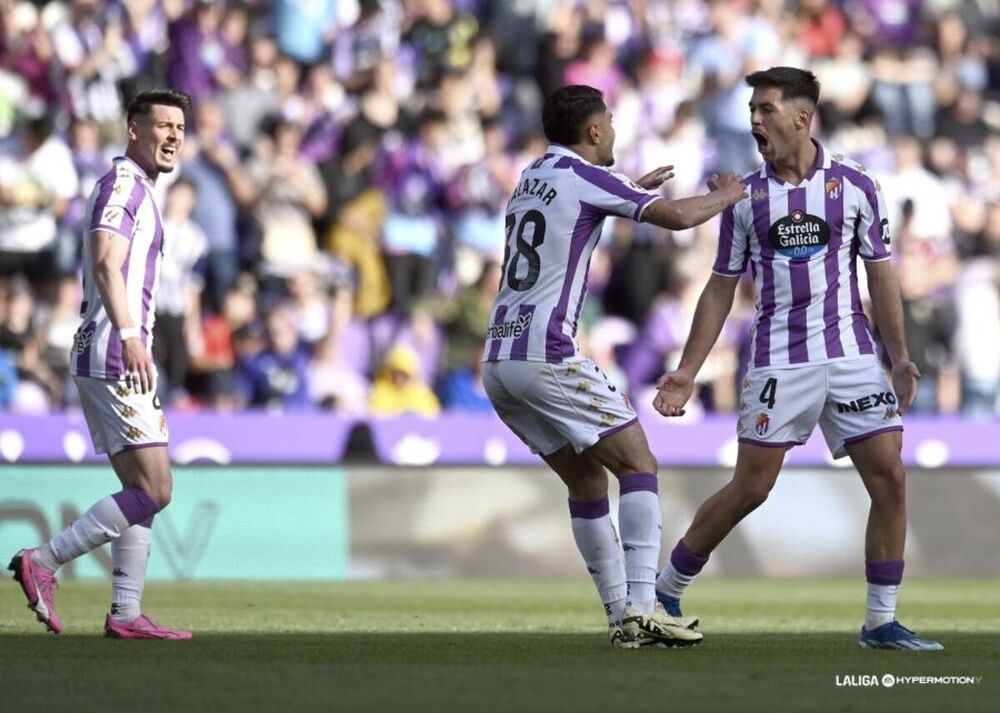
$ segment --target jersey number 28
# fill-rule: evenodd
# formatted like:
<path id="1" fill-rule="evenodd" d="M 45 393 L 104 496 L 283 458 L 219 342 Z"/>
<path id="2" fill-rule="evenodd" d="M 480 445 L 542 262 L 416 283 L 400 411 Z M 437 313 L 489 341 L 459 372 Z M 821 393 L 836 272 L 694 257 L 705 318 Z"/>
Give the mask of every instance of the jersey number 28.
<path id="1" fill-rule="evenodd" d="M 544 215 L 537 210 L 529 210 L 524 215 L 518 225 L 515 214 L 507 214 L 505 224 L 506 240 L 501 282 L 502 289 L 504 276 L 508 287 L 515 291 L 522 292 L 531 289 L 537 281 L 541 270 L 540 256 L 536 249 L 544 243 L 546 222 Z M 517 277 L 522 256 L 527 262 L 527 274 L 523 277 Z M 515 249 L 512 255 L 511 239 L 515 232 L 515 224 L 517 224 Z M 525 239 L 526 228 L 531 225 L 530 242 Z"/>

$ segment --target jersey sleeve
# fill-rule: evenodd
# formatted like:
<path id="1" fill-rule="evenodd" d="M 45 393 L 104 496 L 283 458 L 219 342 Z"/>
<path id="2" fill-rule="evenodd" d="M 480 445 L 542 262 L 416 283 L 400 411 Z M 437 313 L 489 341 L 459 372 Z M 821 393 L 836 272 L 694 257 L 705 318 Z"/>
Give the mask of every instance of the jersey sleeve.
<path id="1" fill-rule="evenodd" d="M 880 261 L 891 257 L 890 245 L 891 239 L 885 201 L 879 183 L 868 175 L 863 174 L 858 187 L 861 193 L 859 197 L 859 222 L 856 234 L 860 244 L 858 254 L 864 261 Z"/>
<path id="2" fill-rule="evenodd" d="M 716 259 L 712 269 L 716 273 L 728 276 L 739 276 L 745 271 L 749 257 L 749 236 L 735 206 L 731 205 L 722 212 Z"/>
<path id="3" fill-rule="evenodd" d="M 140 182 L 130 173 L 123 171 L 116 174 L 113 179 L 109 176 L 102 184 L 94 204 L 91 217 L 90 232 L 104 231 L 119 235 L 131 242 L 136 213 L 144 195 L 144 189 Z"/>
<path id="4" fill-rule="evenodd" d="M 577 177 L 579 200 L 593 206 L 604 213 L 629 218 L 638 222 L 645 207 L 661 196 L 644 190 L 622 174 L 615 173 L 581 162 L 574 162 L 572 167 Z"/>

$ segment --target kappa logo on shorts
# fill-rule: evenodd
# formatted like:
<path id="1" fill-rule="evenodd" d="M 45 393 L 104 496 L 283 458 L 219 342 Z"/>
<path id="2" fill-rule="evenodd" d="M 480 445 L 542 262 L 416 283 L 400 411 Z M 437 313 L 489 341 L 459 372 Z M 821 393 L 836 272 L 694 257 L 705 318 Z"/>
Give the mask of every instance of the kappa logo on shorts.
<path id="1" fill-rule="evenodd" d="M 115 389 L 115 393 L 119 398 L 123 398 L 128 396 L 131 394 L 131 390 L 129 386 L 118 385 Z"/>
<path id="2" fill-rule="evenodd" d="M 890 407 L 885 409 L 884 420 L 893 420 L 901 415 L 899 410 L 895 408 Z"/>
<path id="3" fill-rule="evenodd" d="M 596 396 L 591 398 L 589 405 L 589 410 L 594 411 L 600 410 L 605 403 L 605 399 Z"/>
<path id="4" fill-rule="evenodd" d="M 126 404 L 121 406 L 121 416 L 124 418 L 135 418 L 138 414 L 137 410 L 133 407 Z"/>
<path id="5" fill-rule="evenodd" d="M 603 412 L 601 419 L 601 426 L 605 427 L 614 425 L 620 418 L 616 415 L 611 413 Z"/>
<path id="6" fill-rule="evenodd" d="M 135 441 L 140 439 L 144 437 L 144 433 L 138 428 L 131 425 L 125 432 L 125 436 L 128 440 Z"/>
<path id="7" fill-rule="evenodd" d="M 578 383 L 576 391 L 579 393 L 584 392 L 584 393 L 588 392 L 592 390 L 594 383 L 586 379 L 581 379 Z"/>
<path id="8" fill-rule="evenodd" d="M 758 435 L 765 436 L 769 428 L 770 419 L 768 413 L 760 413 L 755 420 L 755 429 Z"/>

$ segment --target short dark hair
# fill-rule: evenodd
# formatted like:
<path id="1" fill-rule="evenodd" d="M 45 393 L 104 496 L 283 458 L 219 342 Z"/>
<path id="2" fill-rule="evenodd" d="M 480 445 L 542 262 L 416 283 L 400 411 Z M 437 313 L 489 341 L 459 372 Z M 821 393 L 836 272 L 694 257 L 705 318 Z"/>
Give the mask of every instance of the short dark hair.
<path id="1" fill-rule="evenodd" d="M 556 90 L 546 98 L 543 108 L 542 120 L 545 136 L 550 142 L 568 146 L 580 143 L 583 139 L 583 132 L 587 123 L 595 114 L 603 112 L 606 108 L 602 93 L 598 89 L 584 85 L 569 85 Z"/>
<path id="2" fill-rule="evenodd" d="M 782 100 L 805 99 L 811 102 L 814 106 L 818 104 L 820 91 L 820 85 L 814 73 L 810 71 L 791 67 L 778 66 L 755 72 L 745 77 L 746 83 L 753 88 L 777 88 L 781 90 Z"/>
<path id="3" fill-rule="evenodd" d="M 175 107 L 180 109 L 186 114 L 191 110 L 191 100 L 188 95 L 180 91 L 172 89 L 160 89 L 141 92 L 132 99 L 127 108 L 127 121 L 131 122 L 134 117 L 148 115 L 151 111 L 152 107 L 157 105 Z"/>

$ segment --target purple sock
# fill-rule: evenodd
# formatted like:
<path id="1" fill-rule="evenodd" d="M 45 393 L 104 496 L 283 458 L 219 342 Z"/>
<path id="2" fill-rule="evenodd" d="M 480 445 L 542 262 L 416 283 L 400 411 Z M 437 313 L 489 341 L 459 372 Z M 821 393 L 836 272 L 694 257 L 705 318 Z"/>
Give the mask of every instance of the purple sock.
<path id="1" fill-rule="evenodd" d="M 649 473 L 630 473 L 619 476 L 620 494 L 623 495 L 639 491 L 648 491 L 654 493 L 658 493 L 658 483 L 656 475 Z"/>
<path id="2" fill-rule="evenodd" d="M 121 491 L 112 495 L 115 502 L 130 525 L 138 524 L 151 528 L 153 517 L 160 509 L 150 496 L 138 487 L 131 486 L 125 488 Z"/>
<path id="3" fill-rule="evenodd" d="M 686 576 L 695 576 L 700 572 L 709 559 L 708 555 L 699 555 L 689 550 L 682 538 L 678 542 L 671 554 L 670 561 L 676 571 Z"/>
<path id="4" fill-rule="evenodd" d="M 570 499 L 568 500 L 571 519 L 572 518 L 597 519 L 608 515 L 610 510 L 607 496 L 599 500 L 591 501 L 581 501 Z"/>
<path id="5" fill-rule="evenodd" d="M 899 560 L 879 561 L 865 561 L 865 568 L 866 579 L 868 583 L 878 585 L 898 585 L 901 583 L 904 566 L 904 560 L 900 559 Z"/>

